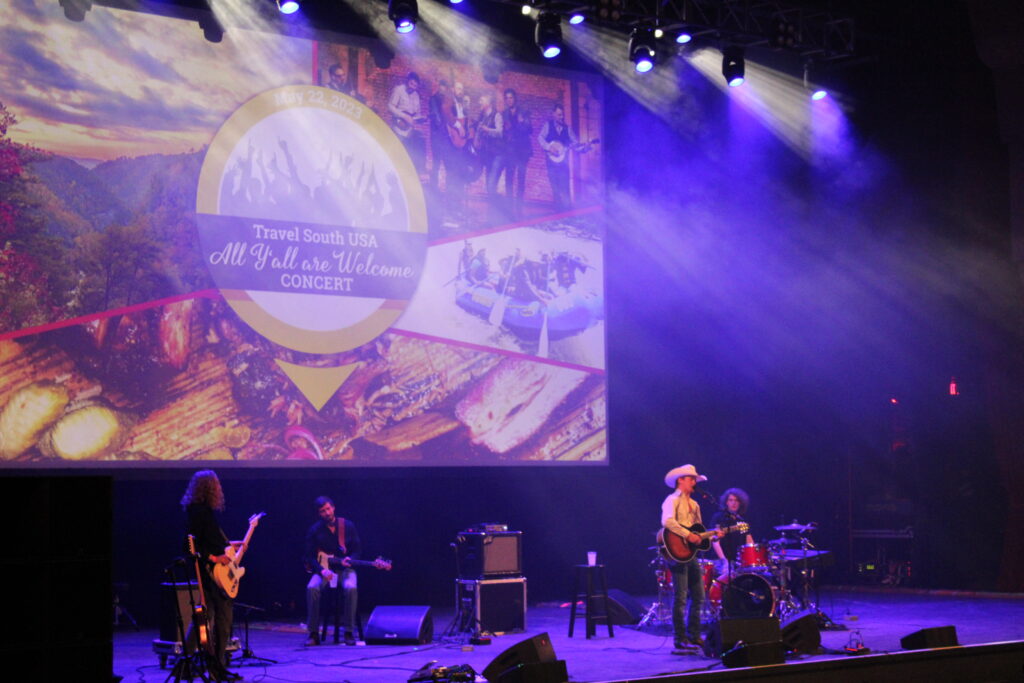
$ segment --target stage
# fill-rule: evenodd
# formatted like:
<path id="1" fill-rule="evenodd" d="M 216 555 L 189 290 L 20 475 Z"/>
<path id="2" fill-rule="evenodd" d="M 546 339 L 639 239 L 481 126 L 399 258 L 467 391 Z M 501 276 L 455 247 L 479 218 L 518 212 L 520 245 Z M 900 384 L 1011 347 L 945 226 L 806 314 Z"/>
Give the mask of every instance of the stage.
<path id="1" fill-rule="evenodd" d="M 753 669 L 726 669 L 719 659 L 673 654 L 671 634 L 655 629 L 644 632 L 628 626 L 614 626 L 614 638 L 599 625 L 596 637 L 587 640 L 582 622 L 577 621 L 574 638 L 568 638 L 569 608 L 561 605 L 529 605 L 526 632 L 496 636 L 489 646 L 469 646 L 467 634 L 443 637 L 453 610 L 433 609 L 434 643 L 420 646 L 351 646 L 328 644 L 304 648 L 305 632 L 297 623 L 252 622 L 249 635 L 249 649 L 258 657 L 277 660 L 273 665 L 250 659 L 232 666 L 248 680 L 369 683 L 402 682 L 432 660 L 435 666 L 470 665 L 478 674 L 507 647 L 547 631 L 557 657 L 565 660 L 570 680 L 593 682 L 699 679 L 811 680 L 827 675 L 830 680 L 878 680 L 898 677 L 902 680 L 1024 680 L 1024 595 L 1008 595 L 838 588 L 822 592 L 821 608 L 842 630 L 821 631 L 822 655 L 789 657 L 784 664 Z M 171 668 L 161 668 L 152 644 L 158 633 L 118 627 L 114 635 L 114 673 L 132 681 L 165 681 Z M 921 629 L 954 625 L 961 647 L 901 654 L 900 638 Z M 843 651 L 852 639 L 860 639 L 869 652 L 851 656 Z M 235 635 L 244 642 L 242 623 L 236 623 Z"/>

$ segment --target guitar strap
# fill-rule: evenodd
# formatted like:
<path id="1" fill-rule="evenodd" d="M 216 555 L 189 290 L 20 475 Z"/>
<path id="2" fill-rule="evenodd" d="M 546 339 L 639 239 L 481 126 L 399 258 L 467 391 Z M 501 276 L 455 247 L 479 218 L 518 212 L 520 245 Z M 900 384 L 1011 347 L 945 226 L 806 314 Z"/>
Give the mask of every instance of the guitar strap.
<path id="1" fill-rule="evenodd" d="M 345 518 L 337 518 L 337 537 L 339 546 L 343 555 L 347 553 L 345 541 L 346 540 L 345 531 Z"/>

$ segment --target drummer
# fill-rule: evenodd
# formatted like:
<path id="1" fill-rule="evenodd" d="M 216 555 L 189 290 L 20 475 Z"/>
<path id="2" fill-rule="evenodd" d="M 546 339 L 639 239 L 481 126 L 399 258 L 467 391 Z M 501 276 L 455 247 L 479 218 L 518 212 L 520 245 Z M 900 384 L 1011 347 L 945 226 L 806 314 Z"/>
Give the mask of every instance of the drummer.
<path id="1" fill-rule="evenodd" d="M 753 545 L 753 536 L 749 533 L 745 534 L 735 531 L 718 538 L 712 538 L 712 547 L 716 556 L 716 568 L 719 582 L 727 582 L 731 579 L 738 550 L 742 544 Z M 728 488 L 719 499 L 720 510 L 711 519 L 711 528 L 720 527 L 734 526 L 743 521 L 749 506 L 749 496 L 745 491 L 739 488 Z"/>

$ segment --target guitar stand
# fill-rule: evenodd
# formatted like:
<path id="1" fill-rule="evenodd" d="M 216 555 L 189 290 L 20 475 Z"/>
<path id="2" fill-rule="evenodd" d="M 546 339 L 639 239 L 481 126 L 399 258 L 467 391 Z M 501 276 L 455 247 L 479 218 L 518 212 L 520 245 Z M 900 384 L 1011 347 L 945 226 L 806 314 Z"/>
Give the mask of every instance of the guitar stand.
<path id="1" fill-rule="evenodd" d="M 243 610 L 242 616 L 243 620 L 243 630 L 244 638 L 242 646 L 242 655 L 235 661 L 239 665 L 246 663 L 246 660 L 253 660 L 259 664 L 276 664 L 278 660 L 257 656 L 249 646 L 249 617 L 252 612 L 257 611 L 261 612 L 266 611 L 262 608 L 235 601 L 233 604 L 234 608 Z"/>
<path id="2" fill-rule="evenodd" d="M 195 651 L 191 654 L 187 654 L 187 639 L 186 631 L 180 611 L 175 606 L 174 611 L 180 640 L 183 652 L 181 656 L 177 658 L 165 682 L 174 681 L 178 683 L 183 680 L 192 681 L 197 678 L 207 683 L 213 683 L 221 678 L 220 673 L 224 671 L 224 667 L 219 664 L 216 659 L 202 648 L 198 629 L 193 629 L 195 640 Z M 181 561 L 179 560 L 165 568 L 165 572 L 171 584 L 175 585 L 182 578 L 175 575 L 174 569 Z M 194 612 L 196 603 L 190 578 L 186 575 L 190 608 Z"/>

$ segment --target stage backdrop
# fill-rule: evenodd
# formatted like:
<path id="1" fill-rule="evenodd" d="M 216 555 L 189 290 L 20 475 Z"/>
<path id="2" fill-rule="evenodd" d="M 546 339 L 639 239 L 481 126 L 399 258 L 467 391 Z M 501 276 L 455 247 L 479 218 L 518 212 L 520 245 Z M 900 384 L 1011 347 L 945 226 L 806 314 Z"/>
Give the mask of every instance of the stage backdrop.
<path id="1" fill-rule="evenodd" d="M 197 22 L 94 6 L 83 23 L 68 22 L 57 2 L 18 0 L 0 7 L 2 121 L 0 155 L 0 461 L 3 467 L 225 465 L 607 463 L 600 81 L 584 75 L 512 65 L 488 81 L 477 66 L 406 54 L 382 59 L 378 45 L 357 39 L 308 40 L 230 28 L 218 45 L 205 41 Z"/>

